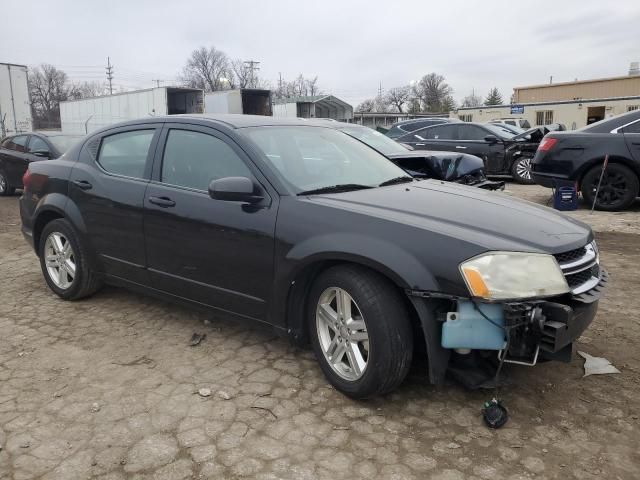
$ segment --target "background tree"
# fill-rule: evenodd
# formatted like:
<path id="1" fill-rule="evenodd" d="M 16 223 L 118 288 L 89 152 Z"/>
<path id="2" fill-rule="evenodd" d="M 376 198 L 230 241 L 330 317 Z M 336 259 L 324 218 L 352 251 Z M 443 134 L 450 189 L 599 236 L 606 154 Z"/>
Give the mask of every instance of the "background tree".
<path id="1" fill-rule="evenodd" d="M 375 100 L 373 99 L 367 99 L 363 101 L 356 107 L 355 112 L 371 113 L 376 111 L 376 107 Z"/>
<path id="2" fill-rule="evenodd" d="M 420 101 L 421 111 L 437 113 L 444 112 L 453 102 L 452 94 L 453 90 L 446 82 L 444 77 L 436 73 L 431 73 L 422 77 L 413 87 L 413 94 Z"/>
<path id="3" fill-rule="evenodd" d="M 385 97 L 385 103 L 393 109 L 397 110 L 398 113 L 404 113 L 403 107 L 409 102 L 411 95 L 411 90 L 409 86 L 398 87 L 392 88 L 388 91 Z"/>
<path id="4" fill-rule="evenodd" d="M 69 99 L 73 99 L 73 100 L 86 98 L 90 98 L 104 95 L 109 92 L 107 92 L 104 83 L 94 81 L 92 82 L 84 81 L 70 86 L 68 92 Z"/>
<path id="5" fill-rule="evenodd" d="M 60 101 L 68 100 L 70 90 L 66 73 L 61 70 L 56 69 L 53 65 L 43 64 L 29 71 L 28 83 L 32 105 L 32 112 L 35 122 L 37 128 L 60 128 L 60 111 L 59 107 Z"/>
<path id="6" fill-rule="evenodd" d="M 276 88 L 273 92 L 274 97 L 277 99 L 281 99 L 293 97 L 308 96 L 313 96 L 321 94 L 321 89 L 320 89 L 317 76 L 310 78 L 306 78 L 303 74 L 299 74 L 293 81 L 286 81 L 283 77 L 279 80 Z"/>
<path id="7" fill-rule="evenodd" d="M 461 105 L 463 107 L 477 107 L 482 105 L 482 98 L 479 96 L 474 93 L 476 92 L 472 92 L 471 94 L 465 97 L 464 98 Z"/>
<path id="8" fill-rule="evenodd" d="M 496 86 L 489 91 L 484 103 L 486 106 L 495 105 L 501 105 L 503 104 L 503 100 L 502 96 L 498 90 Z"/>
<path id="9" fill-rule="evenodd" d="M 210 92 L 231 88 L 232 78 L 233 73 L 230 60 L 224 52 L 212 46 L 208 48 L 201 47 L 193 51 L 187 61 L 182 74 L 182 80 L 185 85 L 194 88 L 198 88 Z"/>

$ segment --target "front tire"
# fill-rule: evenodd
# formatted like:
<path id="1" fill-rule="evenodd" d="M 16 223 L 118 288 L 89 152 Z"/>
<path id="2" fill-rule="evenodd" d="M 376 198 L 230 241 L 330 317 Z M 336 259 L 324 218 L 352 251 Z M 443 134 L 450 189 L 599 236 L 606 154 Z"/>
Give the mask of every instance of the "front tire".
<path id="1" fill-rule="evenodd" d="M 100 278 L 95 271 L 91 258 L 72 225 L 66 219 L 56 219 L 46 225 L 40 235 L 39 254 L 41 267 L 45 280 L 52 291 L 65 300 L 76 300 L 93 294 L 100 288 L 102 283 Z"/>
<path id="2" fill-rule="evenodd" d="M 609 163 L 604 173 L 595 205 L 596 210 L 613 211 L 623 210 L 629 207 L 635 200 L 639 193 L 640 186 L 638 176 L 630 169 L 624 165 L 616 163 Z M 602 173 L 603 165 L 597 165 L 588 171 L 583 178 L 581 185 L 581 192 L 588 206 L 592 207 L 595 197 L 596 189 Z"/>
<path id="3" fill-rule="evenodd" d="M 535 183 L 533 180 L 531 173 L 532 167 L 531 160 L 532 162 L 532 157 L 528 156 L 522 156 L 515 159 L 511 169 L 513 178 L 520 184 L 524 184 L 531 185 Z"/>
<path id="4" fill-rule="evenodd" d="M 413 351 L 413 336 L 410 319 L 405 305 L 395 286 L 379 274 L 358 265 L 336 266 L 322 273 L 315 282 L 310 293 L 308 305 L 308 326 L 315 354 L 326 377 L 335 388 L 351 398 L 361 399 L 391 392 L 404 380 L 410 368 Z"/>

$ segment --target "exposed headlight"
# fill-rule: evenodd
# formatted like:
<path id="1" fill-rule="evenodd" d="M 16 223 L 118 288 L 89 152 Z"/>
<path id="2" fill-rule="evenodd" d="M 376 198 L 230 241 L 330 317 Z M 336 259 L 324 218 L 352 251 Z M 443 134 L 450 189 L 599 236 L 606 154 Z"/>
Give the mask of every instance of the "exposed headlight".
<path id="1" fill-rule="evenodd" d="M 491 300 L 504 299 L 516 299 L 549 296 L 561 294 L 571 291 L 555 258 L 551 255 L 543 254 L 512 252 L 490 252 L 473 258 L 464 262 L 460 266 L 460 271 L 472 296 Z"/>

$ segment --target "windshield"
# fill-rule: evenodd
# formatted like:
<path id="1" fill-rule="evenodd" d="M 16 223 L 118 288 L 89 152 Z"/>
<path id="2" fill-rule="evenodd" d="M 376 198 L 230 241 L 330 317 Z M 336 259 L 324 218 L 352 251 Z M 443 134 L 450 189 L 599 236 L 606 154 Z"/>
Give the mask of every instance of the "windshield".
<path id="1" fill-rule="evenodd" d="M 58 135 L 56 136 L 48 136 L 47 138 L 55 147 L 62 155 L 68 150 L 76 143 L 83 138 L 82 136 L 64 135 Z"/>
<path id="2" fill-rule="evenodd" d="M 407 148 L 388 137 L 372 129 L 365 127 L 347 127 L 340 129 L 344 132 L 368 145 L 384 155 L 390 155 L 407 153 Z"/>
<path id="3" fill-rule="evenodd" d="M 512 132 L 505 128 L 500 125 L 492 124 L 485 124 L 484 126 L 500 139 L 511 139 L 514 135 Z"/>
<path id="4" fill-rule="evenodd" d="M 327 128 L 303 126 L 274 127 L 256 127 L 243 129 L 246 136 L 256 144 L 281 178 L 296 193 L 338 185 L 361 185 L 373 187 L 378 186 L 382 183 L 398 177 L 412 178 L 384 156 L 357 140 L 337 130 Z"/>

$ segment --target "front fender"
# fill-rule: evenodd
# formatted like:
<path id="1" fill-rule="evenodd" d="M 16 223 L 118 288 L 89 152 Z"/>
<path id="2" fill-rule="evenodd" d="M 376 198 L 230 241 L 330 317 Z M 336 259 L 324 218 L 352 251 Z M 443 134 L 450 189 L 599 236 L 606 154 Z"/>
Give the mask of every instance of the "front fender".
<path id="1" fill-rule="evenodd" d="M 288 274 L 286 280 L 289 285 L 305 267 L 313 263 L 327 260 L 348 261 L 365 265 L 388 277 L 395 283 L 403 288 L 438 291 L 438 284 L 434 277 L 415 256 L 392 243 L 381 239 L 354 233 L 329 233 L 329 234 L 312 237 L 293 247 L 285 257 L 286 263 L 290 263 L 294 266 Z"/>

